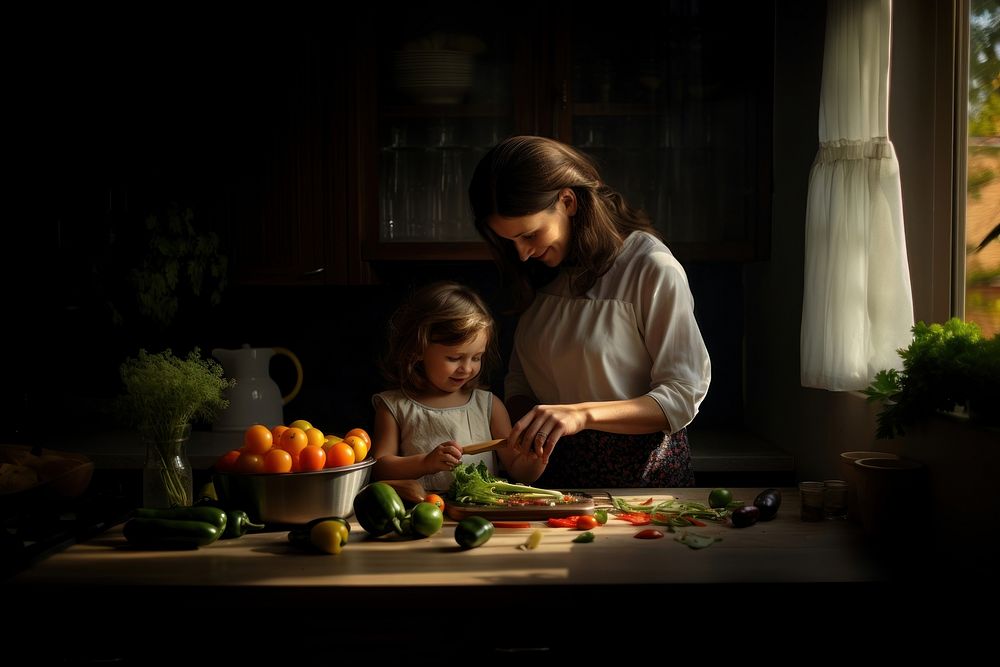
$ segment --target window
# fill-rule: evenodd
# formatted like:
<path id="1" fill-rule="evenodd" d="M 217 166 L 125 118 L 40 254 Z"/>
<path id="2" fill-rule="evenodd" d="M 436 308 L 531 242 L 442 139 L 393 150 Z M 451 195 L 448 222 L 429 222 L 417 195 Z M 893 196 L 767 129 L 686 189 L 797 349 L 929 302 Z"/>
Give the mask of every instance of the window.
<path id="1" fill-rule="evenodd" d="M 964 318 L 976 322 L 989 337 L 1000 332 L 1000 0 L 970 0 L 969 11 L 968 107 L 965 215 L 965 265 Z"/>

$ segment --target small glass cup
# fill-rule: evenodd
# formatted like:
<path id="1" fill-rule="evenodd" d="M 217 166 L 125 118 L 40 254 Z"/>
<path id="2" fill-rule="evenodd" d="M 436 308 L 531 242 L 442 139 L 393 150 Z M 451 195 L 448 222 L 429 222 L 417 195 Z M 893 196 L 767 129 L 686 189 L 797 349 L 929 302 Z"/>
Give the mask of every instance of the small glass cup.
<path id="1" fill-rule="evenodd" d="M 846 519 L 847 515 L 848 497 L 848 483 L 844 480 L 824 480 L 823 496 L 824 502 L 823 506 L 825 519 L 840 520 Z"/>
<path id="2" fill-rule="evenodd" d="M 813 481 L 799 482 L 799 487 L 801 502 L 801 508 L 800 519 L 803 521 L 815 522 L 824 520 L 824 483 Z"/>

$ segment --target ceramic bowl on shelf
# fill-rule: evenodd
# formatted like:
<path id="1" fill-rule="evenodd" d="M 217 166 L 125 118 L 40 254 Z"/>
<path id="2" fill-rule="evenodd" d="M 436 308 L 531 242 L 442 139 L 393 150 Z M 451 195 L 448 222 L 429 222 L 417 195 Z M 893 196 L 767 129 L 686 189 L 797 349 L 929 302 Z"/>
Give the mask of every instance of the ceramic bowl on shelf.
<path id="1" fill-rule="evenodd" d="M 353 499 L 369 480 L 373 459 L 368 459 L 351 465 L 311 472 L 242 474 L 238 473 L 215 473 L 213 481 L 220 501 L 226 508 L 244 510 L 253 521 L 268 524 L 303 524 L 320 517 L 333 516 L 350 517 L 353 513 Z"/>
<path id="2" fill-rule="evenodd" d="M 426 104 L 459 104 L 472 87 L 474 58 L 469 52 L 437 49 L 399 51 L 395 53 L 393 62 L 396 88 L 419 103 Z"/>

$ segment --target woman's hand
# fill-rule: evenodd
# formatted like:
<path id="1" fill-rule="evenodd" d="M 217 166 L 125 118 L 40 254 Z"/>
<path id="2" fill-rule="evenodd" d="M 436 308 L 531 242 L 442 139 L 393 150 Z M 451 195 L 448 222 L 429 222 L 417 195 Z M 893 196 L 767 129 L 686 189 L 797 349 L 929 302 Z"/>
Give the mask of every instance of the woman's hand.
<path id="1" fill-rule="evenodd" d="M 516 451 L 522 451 L 532 457 L 541 458 L 546 464 L 554 448 L 562 436 L 575 434 L 586 428 L 587 415 L 580 405 L 536 405 L 513 425 L 508 440 Z"/>
<path id="2" fill-rule="evenodd" d="M 456 441 L 452 440 L 440 444 L 432 450 L 424 455 L 424 465 L 429 474 L 442 471 L 451 471 L 461 462 L 462 452 Z"/>

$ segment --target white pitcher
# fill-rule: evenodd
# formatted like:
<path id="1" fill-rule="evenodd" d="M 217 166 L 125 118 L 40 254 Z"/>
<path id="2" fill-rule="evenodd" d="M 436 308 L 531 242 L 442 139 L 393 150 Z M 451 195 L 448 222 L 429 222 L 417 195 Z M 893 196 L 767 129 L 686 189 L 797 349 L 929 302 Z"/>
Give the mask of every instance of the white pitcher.
<path id="1" fill-rule="evenodd" d="M 236 379 L 236 386 L 226 391 L 226 397 L 230 402 L 230 406 L 219 414 L 213 425 L 213 431 L 242 431 L 255 424 L 262 424 L 270 428 L 284 423 L 283 406 L 296 397 L 302 387 L 303 373 L 301 363 L 294 353 L 283 347 L 263 348 L 252 348 L 245 343 L 242 348 L 233 350 L 217 348 L 212 350 L 212 356 L 220 361 L 225 371 L 225 377 Z M 288 356 L 296 367 L 297 377 L 294 388 L 285 396 L 269 374 L 270 359 L 276 355 Z"/>

